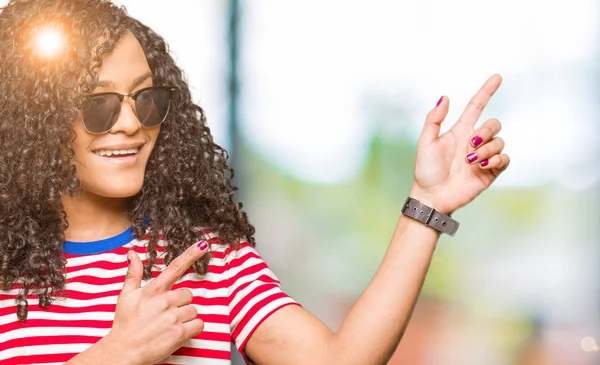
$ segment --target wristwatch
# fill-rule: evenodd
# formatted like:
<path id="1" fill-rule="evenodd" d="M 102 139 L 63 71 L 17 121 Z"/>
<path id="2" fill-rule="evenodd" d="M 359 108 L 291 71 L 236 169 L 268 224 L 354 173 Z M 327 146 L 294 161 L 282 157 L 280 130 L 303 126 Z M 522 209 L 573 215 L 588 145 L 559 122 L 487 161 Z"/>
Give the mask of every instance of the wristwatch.
<path id="1" fill-rule="evenodd" d="M 402 213 L 442 233 L 454 236 L 459 226 L 458 222 L 449 216 L 439 212 L 432 208 L 411 197 L 408 197 L 402 209 Z"/>

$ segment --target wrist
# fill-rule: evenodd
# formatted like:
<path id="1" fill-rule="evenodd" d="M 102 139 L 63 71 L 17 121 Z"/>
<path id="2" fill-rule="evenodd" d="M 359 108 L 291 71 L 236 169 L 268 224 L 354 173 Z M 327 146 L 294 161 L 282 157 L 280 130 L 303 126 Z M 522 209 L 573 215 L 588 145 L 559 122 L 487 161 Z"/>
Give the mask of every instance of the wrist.
<path id="1" fill-rule="evenodd" d="M 136 348 L 129 348 L 121 341 L 115 338 L 111 331 L 107 335 L 98 341 L 99 349 L 105 356 L 112 360 L 110 363 L 114 364 L 129 365 L 141 365 L 143 364 L 136 360 L 140 358 L 136 354 Z"/>
<path id="2" fill-rule="evenodd" d="M 417 200 L 425 205 L 434 209 L 439 212 L 449 216 L 454 212 L 441 204 L 437 200 L 435 194 L 430 192 L 426 189 L 424 189 L 413 183 L 413 185 L 408 196 Z"/>
<path id="3" fill-rule="evenodd" d="M 420 222 L 424 225 L 442 233 L 454 236 L 459 227 L 460 224 L 449 215 L 445 210 L 441 209 L 439 204 L 431 195 L 425 194 L 421 191 L 412 189 L 410 194 L 402 208 L 402 214 L 410 217 L 415 220 Z"/>

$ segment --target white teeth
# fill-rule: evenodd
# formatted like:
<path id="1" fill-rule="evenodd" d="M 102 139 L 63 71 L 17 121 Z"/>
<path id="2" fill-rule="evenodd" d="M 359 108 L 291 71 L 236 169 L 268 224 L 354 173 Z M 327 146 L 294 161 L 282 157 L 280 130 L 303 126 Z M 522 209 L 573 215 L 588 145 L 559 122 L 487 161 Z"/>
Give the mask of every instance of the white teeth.
<path id="1" fill-rule="evenodd" d="M 99 150 L 94 152 L 96 155 L 101 156 L 105 156 L 109 157 L 113 155 L 118 156 L 118 155 L 122 155 L 137 154 L 138 152 L 138 148 L 131 148 L 133 149 L 123 150 Z"/>

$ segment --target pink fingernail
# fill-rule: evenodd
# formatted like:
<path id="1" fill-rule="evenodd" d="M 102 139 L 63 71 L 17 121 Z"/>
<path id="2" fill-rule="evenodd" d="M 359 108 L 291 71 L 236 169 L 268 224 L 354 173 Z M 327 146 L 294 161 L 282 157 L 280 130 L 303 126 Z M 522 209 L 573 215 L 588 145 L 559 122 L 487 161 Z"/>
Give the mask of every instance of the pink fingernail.
<path id="1" fill-rule="evenodd" d="M 476 161 L 478 157 L 476 152 L 471 152 L 473 153 L 468 154 L 466 158 L 469 163 L 472 163 Z"/>
<path id="2" fill-rule="evenodd" d="M 127 260 L 128 266 L 131 262 L 128 258 Z"/>
<path id="3" fill-rule="evenodd" d="M 443 100 L 444 97 L 443 96 L 441 97 L 440 98 L 437 103 L 436 106 L 437 107 L 440 105 Z"/>
<path id="4" fill-rule="evenodd" d="M 479 135 L 475 135 L 471 140 L 472 145 L 475 147 L 479 146 L 483 141 L 483 140 Z"/>
<path id="5" fill-rule="evenodd" d="M 198 244 L 199 249 L 203 251 L 204 250 L 208 248 L 208 243 L 205 241 L 200 241 Z"/>
<path id="6" fill-rule="evenodd" d="M 487 166 L 489 164 L 489 160 L 487 159 L 484 160 L 480 162 L 480 166 L 483 167 Z"/>

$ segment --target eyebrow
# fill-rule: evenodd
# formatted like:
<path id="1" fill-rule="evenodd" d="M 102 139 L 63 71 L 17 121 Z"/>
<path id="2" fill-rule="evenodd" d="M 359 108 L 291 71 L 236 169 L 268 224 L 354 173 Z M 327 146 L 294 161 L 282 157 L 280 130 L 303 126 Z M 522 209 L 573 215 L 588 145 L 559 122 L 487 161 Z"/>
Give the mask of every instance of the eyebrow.
<path id="1" fill-rule="evenodd" d="M 150 70 L 142 75 L 136 78 L 131 85 L 131 89 L 133 90 L 134 89 L 140 85 L 145 81 L 152 76 L 152 74 Z M 97 82 L 96 87 L 100 87 L 104 88 L 112 86 L 114 86 L 114 82 L 109 80 L 102 80 Z"/>

